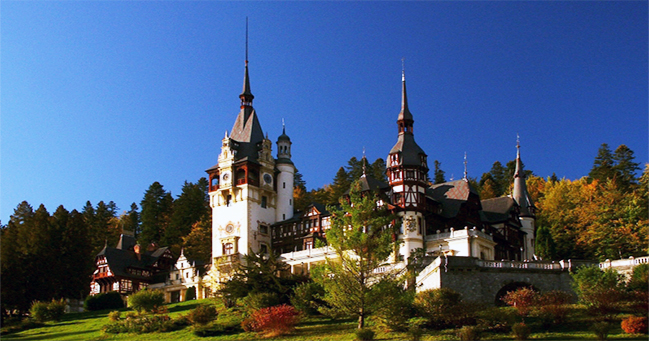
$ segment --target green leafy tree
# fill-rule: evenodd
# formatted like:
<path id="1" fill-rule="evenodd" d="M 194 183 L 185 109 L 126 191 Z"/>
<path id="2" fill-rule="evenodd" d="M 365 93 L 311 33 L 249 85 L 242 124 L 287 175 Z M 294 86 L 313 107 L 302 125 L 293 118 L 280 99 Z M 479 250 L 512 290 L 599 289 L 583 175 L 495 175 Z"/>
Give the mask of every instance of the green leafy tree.
<path id="1" fill-rule="evenodd" d="M 377 158 L 371 165 L 370 167 L 372 176 L 376 179 L 382 181 L 387 182 L 386 168 L 386 164 L 384 159 L 380 158 Z"/>
<path id="2" fill-rule="evenodd" d="M 538 225 L 536 232 L 536 236 L 535 251 L 537 255 L 544 259 L 549 260 L 556 259 L 556 246 L 549 228 L 544 225 Z"/>
<path id="3" fill-rule="evenodd" d="M 202 219 L 194 224 L 191 231 L 187 236 L 183 237 L 183 246 L 185 255 L 190 259 L 202 261 L 207 264 L 210 263 L 212 247 L 212 223 L 211 214 L 205 214 Z"/>
<path id="4" fill-rule="evenodd" d="M 169 227 L 171 217 L 173 209 L 173 199 L 170 192 L 166 191 L 159 182 L 154 182 L 147 190 L 141 203 L 141 212 L 140 216 L 141 222 L 141 233 L 140 237 L 142 244 L 148 244 L 154 242 L 160 243 L 165 234 L 165 230 Z"/>
<path id="5" fill-rule="evenodd" d="M 353 182 L 348 201 L 342 199 L 340 208 L 330 207 L 331 217 L 331 228 L 327 233 L 327 242 L 336 251 L 337 258 L 328 259 L 324 265 L 314 270 L 315 281 L 325 288 L 324 300 L 330 305 L 333 312 L 358 317 L 358 329 L 364 328 L 366 318 L 379 308 L 386 299 L 383 295 L 381 282 L 395 280 L 395 274 L 390 271 L 378 273 L 373 271 L 388 262 L 389 256 L 398 249 L 398 241 L 395 236 L 394 216 L 383 206 L 379 206 L 376 194 L 371 192 L 361 193 L 359 182 Z"/>

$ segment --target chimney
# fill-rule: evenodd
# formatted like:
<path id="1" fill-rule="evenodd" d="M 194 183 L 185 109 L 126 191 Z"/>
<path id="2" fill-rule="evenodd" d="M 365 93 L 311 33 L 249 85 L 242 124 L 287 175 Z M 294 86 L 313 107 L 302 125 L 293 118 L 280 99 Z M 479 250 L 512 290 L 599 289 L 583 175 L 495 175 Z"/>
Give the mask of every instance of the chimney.
<path id="1" fill-rule="evenodd" d="M 141 260 L 141 246 L 138 244 L 137 243 L 134 247 L 134 251 L 138 260 Z"/>

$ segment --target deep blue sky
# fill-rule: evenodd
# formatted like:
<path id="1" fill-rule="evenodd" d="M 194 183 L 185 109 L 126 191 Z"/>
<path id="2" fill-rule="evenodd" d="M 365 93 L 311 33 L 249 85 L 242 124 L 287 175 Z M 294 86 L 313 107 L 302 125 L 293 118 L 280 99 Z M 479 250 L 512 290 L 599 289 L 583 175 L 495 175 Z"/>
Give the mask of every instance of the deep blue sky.
<path id="1" fill-rule="evenodd" d="M 36 207 L 43 202 L 51 213 L 61 204 L 70 210 L 81 208 L 86 202 L 115 201 L 121 211 L 140 201 L 149 185 L 157 180 L 176 197 L 184 181 L 197 181 L 217 160 L 223 135 L 235 122 L 242 85 L 245 47 L 245 17 L 249 17 L 249 51 L 251 86 L 262 127 L 274 142 L 281 131 L 283 118 L 293 143 L 293 160 L 311 189 L 327 184 L 351 156 L 362 157 L 364 147 L 370 160 L 386 157 L 397 138 L 396 118 L 400 109 L 401 61 L 404 56 L 410 108 L 415 118 L 415 138 L 432 160 L 439 160 L 448 178 L 462 176 L 464 152 L 468 154 L 469 176 L 478 177 L 498 160 L 504 163 L 514 158 L 517 132 L 521 137 L 523 162 L 537 175 L 579 178 L 588 174 L 601 143 L 629 145 L 640 164 L 648 161 L 647 1 L 489 2 L 195 2 L 1 1 L 1 196 L 0 219 L 4 224 L 22 199 Z"/>

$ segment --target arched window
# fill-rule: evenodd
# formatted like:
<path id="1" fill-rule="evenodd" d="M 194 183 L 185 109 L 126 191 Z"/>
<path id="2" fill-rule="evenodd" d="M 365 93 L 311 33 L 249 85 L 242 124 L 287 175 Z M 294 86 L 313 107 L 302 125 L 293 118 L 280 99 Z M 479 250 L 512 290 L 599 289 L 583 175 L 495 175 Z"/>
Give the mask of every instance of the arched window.
<path id="1" fill-rule="evenodd" d="M 233 254 L 234 248 L 232 243 L 227 243 L 223 244 L 223 254 L 225 255 L 229 255 Z"/>

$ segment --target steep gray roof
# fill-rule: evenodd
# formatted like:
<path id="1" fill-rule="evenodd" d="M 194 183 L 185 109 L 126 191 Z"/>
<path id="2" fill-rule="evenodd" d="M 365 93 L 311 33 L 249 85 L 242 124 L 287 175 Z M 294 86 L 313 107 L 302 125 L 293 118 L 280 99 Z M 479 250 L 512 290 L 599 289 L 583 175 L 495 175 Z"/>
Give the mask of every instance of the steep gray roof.
<path id="1" fill-rule="evenodd" d="M 421 161 L 421 155 L 426 156 L 426 154 L 420 146 L 416 143 L 412 134 L 406 133 L 402 133 L 404 134 L 399 134 L 397 142 L 391 150 L 389 154 L 400 153 L 401 161 L 402 166 L 420 166 L 422 162 Z"/>
<path id="2" fill-rule="evenodd" d="M 489 223 L 496 223 L 503 222 L 509 220 L 511 214 L 511 210 L 516 207 L 516 203 L 512 198 L 508 197 L 497 197 L 499 198 L 494 198 L 483 200 L 481 202 L 482 209 L 481 214 L 482 221 Z"/>
<path id="3" fill-rule="evenodd" d="M 513 188 L 512 197 L 520 207 L 520 217 L 533 217 L 535 216 L 534 212 L 535 208 L 534 204 L 527 190 L 526 183 L 526 176 L 523 167 L 520 155 L 520 145 L 517 145 L 517 149 L 516 168 L 514 176 L 514 184 Z"/>
<path id="4" fill-rule="evenodd" d="M 432 185 L 427 191 L 427 195 L 436 201 L 442 204 L 442 216 L 449 218 L 456 217 L 462 205 L 462 204 L 466 202 L 471 194 L 478 195 L 477 191 L 465 180 L 458 180 Z"/>

